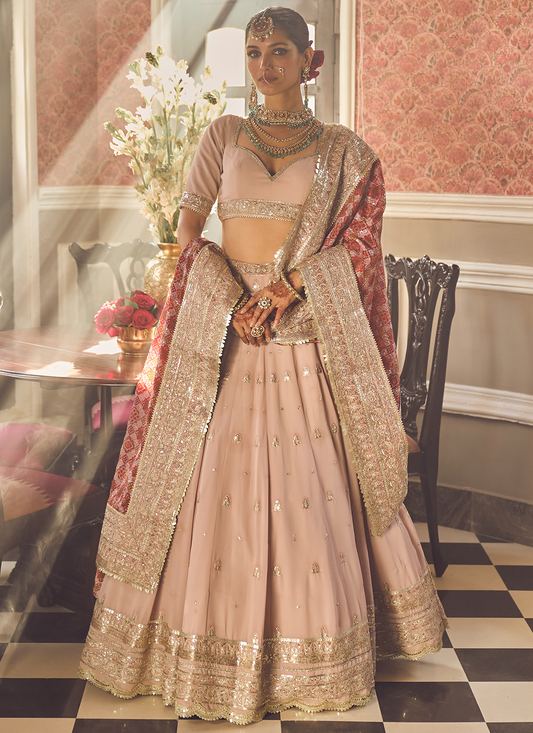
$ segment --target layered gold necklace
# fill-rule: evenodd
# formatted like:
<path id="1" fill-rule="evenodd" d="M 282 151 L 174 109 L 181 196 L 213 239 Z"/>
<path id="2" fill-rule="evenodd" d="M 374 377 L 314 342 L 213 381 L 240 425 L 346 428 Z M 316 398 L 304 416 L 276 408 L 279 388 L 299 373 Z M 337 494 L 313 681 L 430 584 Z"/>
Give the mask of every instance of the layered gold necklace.
<path id="1" fill-rule="evenodd" d="M 309 146 L 313 141 L 319 137 L 322 131 L 322 125 L 314 116 L 311 110 L 305 107 L 297 112 L 270 110 L 261 105 L 251 106 L 249 117 L 242 122 L 242 127 L 256 149 L 273 158 L 282 158 L 297 154 Z M 267 132 L 263 127 L 272 125 L 282 125 L 292 129 L 297 129 L 298 133 L 286 138 L 279 138 Z M 267 138 L 276 144 L 270 144 L 259 135 Z M 297 141 L 290 145 L 286 144 L 293 141 Z"/>

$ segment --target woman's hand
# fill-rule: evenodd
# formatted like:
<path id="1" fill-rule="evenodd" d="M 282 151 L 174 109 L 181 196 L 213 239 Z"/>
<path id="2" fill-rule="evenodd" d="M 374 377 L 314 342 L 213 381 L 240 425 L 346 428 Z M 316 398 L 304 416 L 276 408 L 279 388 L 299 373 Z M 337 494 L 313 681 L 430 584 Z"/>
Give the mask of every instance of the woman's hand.
<path id="1" fill-rule="evenodd" d="M 270 323 L 276 328 L 287 310 L 297 299 L 283 281 L 278 281 L 258 291 L 235 315 L 239 318 L 247 318 L 250 329 L 263 327 L 265 331 L 264 336 L 257 338 L 258 345 L 263 345 L 271 340 Z M 299 273 L 295 271 L 289 275 L 289 280 L 295 289 L 299 290 L 304 288 Z M 266 308 L 259 305 L 260 300 L 268 306 Z"/>
<path id="2" fill-rule="evenodd" d="M 270 325 L 268 321 L 264 324 L 264 333 L 260 336 L 254 338 L 251 333 L 255 316 L 253 310 L 245 313 L 243 308 L 233 314 L 231 324 L 239 337 L 245 345 L 249 345 L 258 347 L 267 343 L 271 340 Z"/>

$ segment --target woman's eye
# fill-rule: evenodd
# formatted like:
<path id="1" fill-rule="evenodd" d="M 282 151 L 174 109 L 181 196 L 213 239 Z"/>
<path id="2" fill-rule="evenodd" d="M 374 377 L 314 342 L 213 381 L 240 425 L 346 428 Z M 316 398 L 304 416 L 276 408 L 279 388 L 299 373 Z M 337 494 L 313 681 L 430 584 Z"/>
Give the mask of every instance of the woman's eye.
<path id="1" fill-rule="evenodd" d="M 249 51 L 247 54 L 249 58 L 255 58 L 259 55 L 257 51 Z"/>
<path id="2" fill-rule="evenodd" d="M 284 55 L 287 53 L 287 49 L 280 48 L 274 50 L 274 53 L 278 55 Z"/>

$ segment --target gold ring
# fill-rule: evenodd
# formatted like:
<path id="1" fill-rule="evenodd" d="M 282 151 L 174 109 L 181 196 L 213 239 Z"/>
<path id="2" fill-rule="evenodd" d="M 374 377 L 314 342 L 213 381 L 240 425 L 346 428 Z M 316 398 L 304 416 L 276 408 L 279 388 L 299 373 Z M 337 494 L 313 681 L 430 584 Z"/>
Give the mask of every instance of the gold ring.
<path id="1" fill-rule="evenodd" d="M 270 308 L 271 304 L 272 304 L 272 300 L 266 297 L 261 297 L 263 298 L 259 299 L 257 303 L 261 309 L 265 310 L 269 308 Z"/>
<path id="2" fill-rule="evenodd" d="M 261 337 L 265 333 L 265 329 L 264 326 L 260 325 L 260 326 L 253 327 L 251 330 L 251 335 L 255 338 Z"/>

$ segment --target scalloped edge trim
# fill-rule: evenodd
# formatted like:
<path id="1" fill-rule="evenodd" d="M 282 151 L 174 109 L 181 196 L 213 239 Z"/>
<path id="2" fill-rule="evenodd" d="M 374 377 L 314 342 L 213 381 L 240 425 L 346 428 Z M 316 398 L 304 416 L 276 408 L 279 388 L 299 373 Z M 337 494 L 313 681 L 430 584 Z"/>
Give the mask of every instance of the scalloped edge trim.
<path id="1" fill-rule="evenodd" d="M 98 688 L 110 693 L 119 698 L 129 700 L 141 695 L 146 696 L 161 696 L 164 704 L 168 707 L 173 706 L 178 718 L 190 718 L 194 716 L 206 721 L 224 720 L 239 725 L 244 725 L 260 722 L 266 714 L 282 712 L 291 708 L 296 708 L 304 712 L 312 714 L 324 711 L 344 712 L 354 707 L 362 707 L 370 702 L 375 692 L 373 687 L 368 695 L 355 695 L 345 703 L 338 703 L 327 701 L 311 706 L 298 700 L 291 700 L 283 703 L 273 704 L 266 703 L 258 710 L 242 714 L 235 714 L 225 706 L 212 711 L 208 710 L 198 703 L 191 707 L 184 708 L 176 704 L 171 697 L 164 699 L 162 686 L 152 686 L 138 685 L 130 691 L 123 690 L 112 682 L 105 682 L 99 679 L 91 670 L 79 668 L 77 674 L 79 678 L 89 682 Z M 418 660 L 429 654 L 437 654 L 442 648 L 442 635 L 449 624 L 443 622 L 441 628 L 441 640 L 433 646 L 427 646 L 415 654 L 410 654 L 405 652 L 389 655 L 378 655 L 376 660 L 403 658 L 414 661 Z"/>

